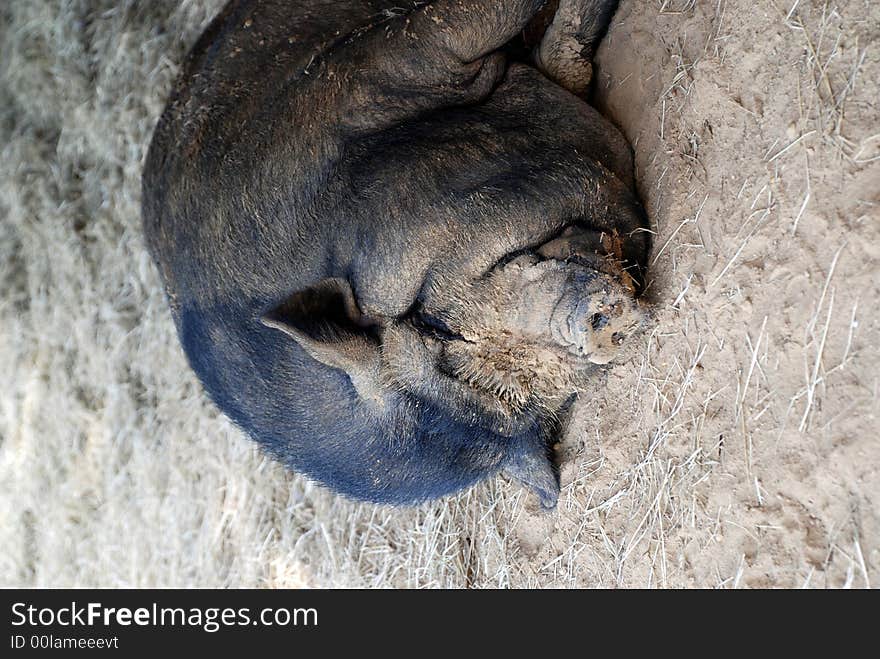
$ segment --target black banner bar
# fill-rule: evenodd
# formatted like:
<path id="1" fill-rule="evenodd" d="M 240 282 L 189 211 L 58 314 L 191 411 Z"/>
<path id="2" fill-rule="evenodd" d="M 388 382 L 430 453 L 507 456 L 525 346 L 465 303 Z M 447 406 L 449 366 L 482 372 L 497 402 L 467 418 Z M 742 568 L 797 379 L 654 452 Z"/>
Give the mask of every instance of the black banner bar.
<path id="1" fill-rule="evenodd" d="M 561 640 L 580 636 L 585 650 L 599 637 L 609 634 L 625 647 L 662 639 L 686 621 L 688 633 L 735 628 L 748 623 L 749 634 L 782 633 L 787 620 L 814 620 L 830 632 L 837 621 L 851 627 L 859 616 L 852 615 L 859 605 L 863 614 L 874 610 L 857 595 L 847 595 L 852 606 L 817 606 L 822 596 L 791 591 L 781 594 L 733 594 L 612 591 L 356 591 L 120 590 L 4 590 L 0 597 L 6 631 L 4 658 L 38 650 L 85 650 L 96 652 L 168 651 L 182 648 L 225 652 L 258 651 L 275 654 L 272 648 L 350 651 L 353 642 L 369 655 L 382 648 L 404 650 L 415 639 L 420 639 L 412 654 L 443 648 L 466 651 L 474 641 L 491 644 L 496 652 L 505 647 L 522 651 L 527 647 L 551 646 L 554 633 Z"/>

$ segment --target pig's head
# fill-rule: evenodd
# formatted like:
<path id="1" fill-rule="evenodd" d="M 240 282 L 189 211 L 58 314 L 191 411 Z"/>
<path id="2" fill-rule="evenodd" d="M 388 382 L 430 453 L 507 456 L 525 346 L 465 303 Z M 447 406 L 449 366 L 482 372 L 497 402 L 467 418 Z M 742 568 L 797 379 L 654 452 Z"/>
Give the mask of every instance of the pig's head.
<path id="1" fill-rule="evenodd" d="M 561 409 L 576 391 L 580 380 L 600 365 L 612 361 L 645 324 L 646 312 L 636 297 L 636 283 L 609 247 L 607 234 L 571 226 L 554 239 L 536 247 L 509 254 L 481 276 L 470 281 L 435 276 L 406 313 L 395 319 L 371 317 L 362 312 L 351 288 L 345 280 L 328 280 L 266 315 L 262 322 L 290 334 L 314 359 L 346 373 L 363 403 L 378 414 L 402 408 L 402 401 L 425 400 L 440 404 L 445 413 L 458 421 L 510 439 L 512 445 L 541 426 L 548 430 L 541 440 L 510 451 L 498 466 L 537 492 L 545 508 L 554 507 L 559 487 L 553 463 L 543 448 Z"/>
<path id="2" fill-rule="evenodd" d="M 413 312 L 389 333 L 386 373 L 390 379 L 411 385 L 427 376 L 434 384 L 440 379 L 454 381 L 459 388 L 458 398 L 474 400 L 508 432 L 514 432 L 535 416 L 554 415 L 576 389 L 579 381 L 599 364 L 611 362 L 629 339 L 645 324 L 645 312 L 636 298 L 636 284 L 614 255 L 602 250 L 602 233 L 570 226 L 557 238 L 539 246 L 508 255 L 482 276 L 470 281 L 436 277 Z M 415 373 L 410 365 L 421 364 Z"/>
<path id="3" fill-rule="evenodd" d="M 594 251 L 586 240 L 592 232 L 569 228 L 563 237 L 516 256 L 495 268 L 484 278 L 464 286 L 449 283 L 448 290 L 456 291 L 449 308 L 437 310 L 435 317 L 447 328 L 448 336 L 438 360 L 440 369 L 496 399 L 507 413 L 513 416 L 529 409 L 553 413 L 576 386 L 578 380 L 596 365 L 611 362 L 624 344 L 644 324 L 644 311 L 636 300 L 633 280 L 618 266 L 614 258 Z"/>

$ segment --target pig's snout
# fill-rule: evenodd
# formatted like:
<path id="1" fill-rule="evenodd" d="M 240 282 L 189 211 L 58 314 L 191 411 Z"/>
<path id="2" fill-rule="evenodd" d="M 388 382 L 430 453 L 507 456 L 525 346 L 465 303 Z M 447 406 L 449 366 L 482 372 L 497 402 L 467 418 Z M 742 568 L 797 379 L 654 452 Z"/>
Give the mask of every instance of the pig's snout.
<path id="1" fill-rule="evenodd" d="M 616 356 L 627 339 L 643 326 L 646 316 L 640 305 L 632 296 L 631 290 L 613 278 L 601 273 L 590 273 L 590 277 L 578 276 L 570 278 L 551 318 L 551 334 L 556 342 L 567 348 L 570 353 L 593 364 L 606 364 Z"/>

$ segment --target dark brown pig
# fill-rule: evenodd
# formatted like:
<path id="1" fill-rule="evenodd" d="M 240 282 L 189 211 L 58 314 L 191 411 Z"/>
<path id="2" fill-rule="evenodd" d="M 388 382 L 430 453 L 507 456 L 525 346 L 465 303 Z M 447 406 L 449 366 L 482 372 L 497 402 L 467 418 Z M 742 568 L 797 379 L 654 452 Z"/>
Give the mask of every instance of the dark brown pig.
<path id="1" fill-rule="evenodd" d="M 189 362 L 218 406 L 285 465 L 349 496 L 377 502 L 412 503 L 449 494 L 503 470 L 532 488 L 546 507 L 554 507 L 560 486 L 551 453 L 560 410 L 592 365 L 609 361 L 643 322 L 636 296 L 648 247 L 644 214 L 633 192 L 630 148 L 617 130 L 579 97 L 588 83 L 591 53 L 617 2 L 561 0 L 558 13 L 538 0 L 442 0 L 426 3 L 374 0 L 232 0 L 193 48 L 154 134 L 144 173 L 143 215 L 148 245 L 161 272 L 178 332 Z M 551 25 L 531 54 L 514 61 L 510 44 L 541 17 Z"/>

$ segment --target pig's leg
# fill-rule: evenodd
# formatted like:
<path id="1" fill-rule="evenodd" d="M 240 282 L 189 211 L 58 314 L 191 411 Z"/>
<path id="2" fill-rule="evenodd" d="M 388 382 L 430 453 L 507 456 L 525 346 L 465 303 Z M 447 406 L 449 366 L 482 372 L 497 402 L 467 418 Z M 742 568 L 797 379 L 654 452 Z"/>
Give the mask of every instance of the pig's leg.
<path id="1" fill-rule="evenodd" d="M 335 115 L 324 123 L 358 131 L 372 132 L 425 112 L 438 108 L 481 101 L 489 95 L 505 72 L 504 57 L 498 50 L 520 32 L 546 0 L 438 0 L 408 13 L 368 27 L 362 34 L 331 50 L 315 73 L 317 84 L 313 89 L 321 96 L 321 106 L 332 109 Z"/>
<path id="2" fill-rule="evenodd" d="M 559 0 L 556 14 L 534 54 L 536 65 L 550 78 L 573 93 L 582 95 L 586 92 L 592 76 L 592 60 L 599 39 L 607 27 L 618 4 L 618 0 Z"/>

